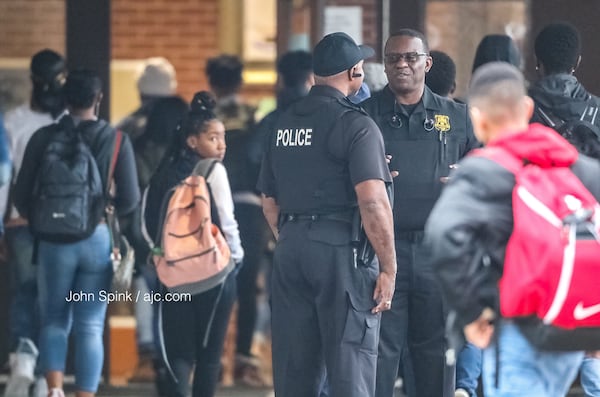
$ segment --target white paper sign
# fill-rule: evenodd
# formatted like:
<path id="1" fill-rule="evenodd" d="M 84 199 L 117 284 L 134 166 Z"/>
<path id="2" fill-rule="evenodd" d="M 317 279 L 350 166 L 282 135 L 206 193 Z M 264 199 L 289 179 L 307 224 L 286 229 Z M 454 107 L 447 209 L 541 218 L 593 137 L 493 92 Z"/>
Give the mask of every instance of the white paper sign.
<path id="1" fill-rule="evenodd" d="M 362 17 L 362 7 L 358 6 L 325 6 L 324 23 L 324 35 L 335 32 L 345 32 L 353 38 L 357 44 L 362 44 L 363 40 L 362 30 L 363 26 Z"/>

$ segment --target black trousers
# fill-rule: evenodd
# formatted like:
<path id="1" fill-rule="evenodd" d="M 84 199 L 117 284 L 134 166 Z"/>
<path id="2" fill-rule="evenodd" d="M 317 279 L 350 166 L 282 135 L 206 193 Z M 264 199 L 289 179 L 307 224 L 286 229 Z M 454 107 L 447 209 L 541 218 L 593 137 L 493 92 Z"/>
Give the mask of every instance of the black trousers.
<path id="1" fill-rule="evenodd" d="M 248 356 L 250 355 L 257 315 L 257 277 L 267 257 L 266 253 L 271 232 L 265 219 L 261 207 L 251 204 L 235 203 L 235 215 L 239 225 L 240 236 L 244 252 L 244 263 L 239 272 L 237 278 L 238 311 L 236 352 Z"/>
<path id="2" fill-rule="evenodd" d="M 380 315 L 370 313 L 375 304 L 372 298 L 378 270 L 377 262 L 370 267 L 355 267 L 350 243 L 350 224 L 327 220 L 305 221 L 288 221 L 281 229 L 274 255 L 271 302 L 272 306 L 272 338 L 274 387 L 276 397 L 319 397 L 326 372 L 329 397 L 373 397 L 375 389 L 375 375 Z"/>
<path id="3" fill-rule="evenodd" d="M 166 397 L 188 397 L 190 390 L 189 378 L 194 369 L 194 378 L 191 397 L 213 397 L 217 388 L 220 369 L 220 361 L 228 323 L 236 294 L 236 278 L 232 271 L 222 286 L 218 286 L 201 294 L 192 296 L 192 302 L 164 302 L 162 309 L 162 327 L 164 335 L 164 341 L 167 358 L 176 379 L 170 378 Z M 215 302 L 217 306 L 211 326 L 207 345 L 203 347 L 203 341 Z M 217 303 L 219 292 L 220 296 Z"/>
<path id="4" fill-rule="evenodd" d="M 391 310 L 383 312 L 382 316 L 377 371 L 377 380 L 376 397 L 393 397 L 393 389 L 399 366 L 402 365 L 407 394 L 411 397 L 448 397 L 454 395 L 454 369 L 445 367 L 445 317 L 443 300 L 440 289 L 431 270 L 427 265 L 427 253 L 420 241 L 396 240 L 397 267 L 396 287 Z"/>

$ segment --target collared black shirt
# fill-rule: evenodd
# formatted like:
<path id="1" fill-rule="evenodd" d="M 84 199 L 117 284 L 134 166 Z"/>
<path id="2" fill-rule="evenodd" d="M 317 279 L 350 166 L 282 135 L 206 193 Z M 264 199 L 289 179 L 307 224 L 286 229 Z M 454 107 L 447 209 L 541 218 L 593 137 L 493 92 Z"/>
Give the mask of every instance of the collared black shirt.
<path id="1" fill-rule="evenodd" d="M 436 95 L 426 86 L 421 100 L 410 116 L 400 104 L 396 104 L 395 96 L 387 85 L 384 89 L 361 104 L 381 129 L 384 138 L 386 153 L 393 156 L 390 165 L 390 170 L 398 170 L 399 176 L 394 179 L 394 221 L 396 231 L 422 231 L 427 218 L 444 185 L 440 178 L 448 177 L 452 166 L 469 151 L 479 145 L 473 134 L 472 126 L 466 106 Z"/>
<path id="2" fill-rule="evenodd" d="M 346 99 L 343 93 L 329 86 L 317 85 L 312 88 L 307 97 L 301 99 L 289 107 L 278 119 L 270 135 L 259 178 L 258 189 L 267 196 L 275 198 L 283 213 L 325 213 L 338 211 L 356 206 L 356 198 L 354 186 L 366 180 L 376 179 L 391 183 L 391 178 L 385 159 L 383 141 L 379 128 L 363 110 Z"/>

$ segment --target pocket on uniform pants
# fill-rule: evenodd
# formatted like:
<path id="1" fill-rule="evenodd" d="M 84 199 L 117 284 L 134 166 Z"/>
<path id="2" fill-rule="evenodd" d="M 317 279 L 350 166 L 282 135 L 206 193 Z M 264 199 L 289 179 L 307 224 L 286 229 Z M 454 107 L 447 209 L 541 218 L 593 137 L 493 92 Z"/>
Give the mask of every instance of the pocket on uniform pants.
<path id="1" fill-rule="evenodd" d="M 374 395 L 375 389 L 375 376 L 376 372 L 380 322 L 381 314 L 371 314 L 373 304 L 371 299 L 356 297 L 347 293 L 349 302 L 340 347 L 337 366 L 338 373 L 335 379 L 339 379 L 336 390 L 338 394 L 351 397 Z"/>
<path id="2" fill-rule="evenodd" d="M 347 315 L 342 338 L 343 343 L 359 346 L 360 350 L 372 354 L 376 354 L 378 346 L 380 321 L 380 314 L 375 314 L 371 313 L 372 305 L 366 303 L 371 300 L 358 299 L 348 294 L 348 298 L 349 302 Z"/>

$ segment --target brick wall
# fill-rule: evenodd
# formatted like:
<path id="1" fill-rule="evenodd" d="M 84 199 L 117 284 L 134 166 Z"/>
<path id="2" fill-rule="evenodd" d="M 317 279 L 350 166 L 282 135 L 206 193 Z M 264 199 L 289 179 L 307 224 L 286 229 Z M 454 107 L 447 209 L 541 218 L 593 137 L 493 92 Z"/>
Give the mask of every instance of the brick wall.
<path id="1" fill-rule="evenodd" d="M 208 58 L 217 54 L 218 50 L 217 33 L 218 25 L 218 0 L 112 0 L 112 59 L 142 59 L 154 56 L 163 56 L 172 62 L 177 72 L 179 87 L 178 92 L 187 99 L 191 99 L 194 92 L 207 88 L 204 72 L 204 66 Z"/>
<path id="2" fill-rule="evenodd" d="M 0 45 L 0 57 L 17 58 L 21 57 L 28 58 L 34 53 L 45 48 L 51 48 L 64 54 L 65 48 L 65 0 L 0 0 L 0 37 L 2 37 L 2 45 Z"/>
<path id="3" fill-rule="evenodd" d="M 179 83 L 179 93 L 189 100 L 195 91 L 207 88 L 204 72 L 204 66 L 208 58 L 217 54 L 219 50 L 218 34 L 219 10 L 219 0 L 111 0 L 112 59 L 120 60 L 142 59 L 153 56 L 164 56 L 172 62 L 177 70 Z M 38 50 L 48 47 L 65 53 L 65 0 L 0 0 L 0 37 L 5 38 L 0 47 L 0 57 L 15 58 L 28 58 Z M 327 5 L 350 6 L 363 6 L 363 39 L 366 44 L 377 47 L 377 27 L 376 2 L 372 0 L 328 0 Z"/>

